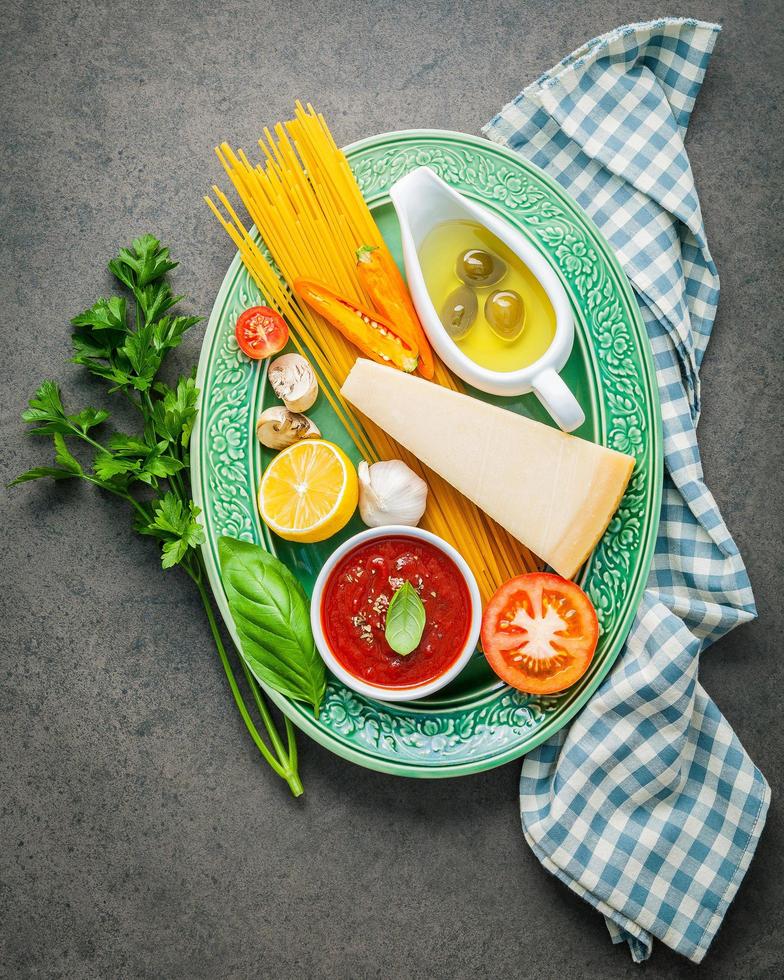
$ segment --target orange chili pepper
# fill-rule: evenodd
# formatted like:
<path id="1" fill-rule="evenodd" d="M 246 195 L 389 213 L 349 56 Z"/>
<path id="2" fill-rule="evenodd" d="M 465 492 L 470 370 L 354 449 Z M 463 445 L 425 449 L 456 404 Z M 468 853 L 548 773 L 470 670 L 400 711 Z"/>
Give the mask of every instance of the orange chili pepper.
<path id="1" fill-rule="evenodd" d="M 414 371 L 418 363 L 417 347 L 401 337 L 391 323 L 377 314 L 368 311 L 348 300 L 337 295 L 320 283 L 304 279 L 295 279 L 293 286 L 298 296 L 320 314 L 348 340 L 356 346 L 368 357 L 380 363 L 394 366 L 408 372 Z"/>
<path id="2" fill-rule="evenodd" d="M 402 276 L 396 264 L 387 249 L 364 245 L 356 251 L 357 263 L 357 272 L 361 283 L 370 295 L 374 305 L 384 317 L 392 323 L 400 336 L 418 349 L 419 355 L 418 373 L 430 380 L 435 372 L 433 355 Z"/>

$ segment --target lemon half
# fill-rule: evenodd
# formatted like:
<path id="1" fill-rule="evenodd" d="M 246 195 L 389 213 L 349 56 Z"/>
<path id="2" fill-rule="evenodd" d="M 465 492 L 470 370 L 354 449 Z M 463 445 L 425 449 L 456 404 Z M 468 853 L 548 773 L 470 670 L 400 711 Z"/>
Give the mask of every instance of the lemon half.
<path id="1" fill-rule="evenodd" d="M 340 447 L 326 440 L 308 439 L 294 444 L 281 452 L 270 462 L 261 479 L 258 497 L 259 510 L 262 518 L 269 528 L 284 539 L 309 543 L 325 540 L 343 528 L 353 515 L 358 503 L 358 481 L 355 467 Z"/>

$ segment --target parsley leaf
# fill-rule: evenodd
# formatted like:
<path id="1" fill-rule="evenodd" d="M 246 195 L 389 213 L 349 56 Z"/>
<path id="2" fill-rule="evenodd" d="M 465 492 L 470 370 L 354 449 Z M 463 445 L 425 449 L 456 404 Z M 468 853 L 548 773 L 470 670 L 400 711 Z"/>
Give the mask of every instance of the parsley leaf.
<path id="1" fill-rule="evenodd" d="M 63 469 L 67 470 L 76 476 L 81 476 L 83 472 L 82 466 L 70 452 L 67 447 L 63 435 L 57 432 L 53 437 L 54 446 L 56 451 L 55 458 L 56 463 Z"/>
<path id="2" fill-rule="evenodd" d="M 30 430 L 36 434 L 67 433 L 71 431 L 71 427 L 65 415 L 58 386 L 55 382 L 48 380 L 43 382 L 33 398 L 29 400 L 29 408 L 22 413 L 23 421 L 36 424 L 36 428 Z"/>
<path id="3" fill-rule="evenodd" d="M 169 491 L 154 504 L 154 520 L 143 527 L 137 524 L 137 530 L 160 539 L 164 542 L 163 547 L 162 567 L 168 568 L 182 561 L 189 549 L 197 547 L 205 540 L 204 532 L 197 519 L 201 511 L 191 500 L 186 507 L 174 492 Z"/>
<path id="4" fill-rule="evenodd" d="M 109 413 L 104 410 L 97 410 L 88 407 L 84 409 L 76 415 L 67 416 L 69 422 L 80 430 L 83 434 L 87 434 L 89 430 L 101 424 L 109 418 Z"/>
<path id="5" fill-rule="evenodd" d="M 152 343 L 157 351 L 165 351 L 177 347 L 181 342 L 184 332 L 201 320 L 197 317 L 179 316 L 175 317 L 163 317 L 154 324 Z"/>
<path id="6" fill-rule="evenodd" d="M 63 434 L 58 431 L 46 434 L 52 434 L 55 451 L 55 458 L 56 466 L 48 466 L 36 467 L 21 474 L 8 485 L 10 487 L 42 478 L 50 478 L 59 480 L 83 476 L 83 468 L 67 448 Z"/>
<path id="7" fill-rule="evenodd" d="M 160 438 L 173 442 L 179 441 L 184 448 L 188 446 L 197 410 L 198 391 L 193 377 L 181 377 L 174 389 L 161 382 L 157 383 L 155 387 L 156 392 L 163 397 L 155 404 L 153 418 L 156 433 Z"/>
<path id="8" fill-rule="evenodd" d="M 74 353 L 73 362 L 88 367 L 93 363 L 101 359 L 108 359 L 111 355 L 113 348 L 105 339 L 99 340 L 89 332 L 81 331 L 75 331 L 72 335 L 72 345 Z"/>
<path id="9" fill-rule="evenodd" d="M 71 324 L 76 327 L 88 327 L 94 330 L 111 330 L 123 332 L 126 330 L 126 301 L 124 297 L 115 296 L 109 299 L 99 299 L 91 308 L 72 318 Z"/>
<path id="10" fill-rule="evenodd" d="M 144 235 L 134 241 L 131 248 L 123 248 L 109 264 L 109 268 L 116 278 L 134 294 L 137 316 L 134 324 L 129 323 L 125 297 L 98 300 L 92 307 L 73 319 L 73 361 L 83 366 L 112 385 L 111 391 L 122 390 L 136 398 L 149 392 L 161 367 L 166 352 L 178 346 L 185 332 L 199 322 L 200 318 L 191 316 L 173 316 L 168 314 L 182 297 L 175 295 L 164 276 L 178 264 L 171 261 L 168 252 L 153 235 Z"/>
<path id="11" fill-rule="evenodd" d="M 162 277 L 168 272 L 176 268 L 177 263 L 170 261 L 168 248 L 162 247 L 159 241 L 152 235 L 144 235 L 133 241 L 131 249 L 122 248 L 116 258 L 109 263 L 110 270 L 126 285 L 135 285 L 142 287 Z"/>
<path id="12" fill-rule="evenodd" d="M 109 481 L 118 476 L 138 473 L 141 467 L 141 462 L 137 459 L 130 459 L 126 457 L 116 456 L 106 452 L 99 452 L 93 462 L 93 469 L 97 478 L 102 481 Z"/>
<path id="13" fill-rule="evenodd" d="M 161 281 L 142 287 L 134 288 L 135 295 L 147 320 L 154 321 L 162 316 L 184 297 L 174 295 L 171 289 L 165 281 Z"/>
<path id="14" fill-rule="evenodd" d="M 120 455 L 136 457 L 146 457 L 150 451 L 150 446 L 143 440 L 135 436 L 130 436 L 120 433 L 115 433 L 108 439 L 108 446 L 116 455 Z"/>
<path id="15" fill-rule="evenodd" d="M 185 465 L 182 461 L 169 456 L 161 456 L 155 455 L 145 462 L 144 467 L 145 472 L 157 477 L 167 477 L 181 471 Z"/>
<path id="16" fill-rule="evenodd" d="M 162 532 L 179 536 L 186 521 L 185 507 L 174 493 L 166 493 L 155 507 L 155 518 L 153 525 Z"/>
<path id="17" fill-rule="evenodd" d="M 147 391 L 151 386 L 162 361 L 162 356 L 154 347 L 155 324 L 145 324 L 128 335 L 120 352 L 125 355 L 135 376 L 131 376 L 131 383 L 136 390 Z"/>
<path id="18" fill-rule="evenodd" d="M 7 485 L 9 488 L 27 482 L 44 478 L 51 478 L 57 480 L 68 479 L 78 475 L 70 470 L 58 467 L 45 467 L 35 467 L 21 474 Z"/>

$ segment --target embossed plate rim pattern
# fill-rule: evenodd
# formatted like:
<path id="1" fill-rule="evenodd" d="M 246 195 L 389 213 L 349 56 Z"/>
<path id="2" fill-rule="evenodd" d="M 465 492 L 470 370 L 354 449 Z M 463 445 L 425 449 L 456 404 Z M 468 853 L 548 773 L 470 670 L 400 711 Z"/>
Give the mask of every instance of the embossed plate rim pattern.
<path id="1" fill-rule="evenodd" d="M 331 679 L 318 723 L 305 708 L 270 690 L 272 700 L 316 741 L 350 761 L 388 773 L 428 778 L 463 775 L 488 769 L 521 756 L 567 723 L 596 689 L 623 645 L 647 579 L 658 527 L 662 476 L 661 425 L 657 387 L 649 344 L 635 299 L 621 269 L 595 226 L 555 182 L 515 153 L 476 137 L 437 130 L 412 130 L 369 137 L 345 149 L 370 206 L 386 202 L 390 183 L 415 166 L 428 164 L 458 188 L 510 220 L 548 253 L 575 306 L 583 344 L 591 333 L 586 352 L 593 369 L 595 407 L 605 442 L 636 455 L 639 463 L 618 514 L 584 570 L 581 581 L 595 603 L 604 628 L 601 651 L 582 683 L 558 698 L 535 698 L 501 686 L 466 705 L 438 708 L 385 705 L 363 698 Z M 259 541 L 274 551 L 274 543 L 256 515 L 253 490 L 259 455 L 251 451 L 253 426 L 251 409 L 266 375 L 237 361 L 229 308 L 233 300 L 242 307 L 260 295 L 235 255 L 216 299 L 202 347 L 197 377 L 204 407 L 194 434 L 192 468 L 195 501 L 203 508 L 208 540 L 203 549 L 211 586 L 235 644 L 238 640 L 226 604 L 213 546 L 224 532 Z M 210 402 L 217 381 L 223 383 L 217 413 Z M 228 496 L 220 502 L 210 486 L 211 477 Z M 235 429 L 225 425 L 225 412 L 234 413 Z"/>

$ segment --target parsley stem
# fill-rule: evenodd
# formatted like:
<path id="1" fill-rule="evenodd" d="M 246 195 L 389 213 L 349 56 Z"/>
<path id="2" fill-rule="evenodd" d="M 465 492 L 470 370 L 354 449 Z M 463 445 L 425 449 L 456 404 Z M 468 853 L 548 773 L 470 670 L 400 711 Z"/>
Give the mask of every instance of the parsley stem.
<path id="1" fill-rule="evenodd" d="M 143 407 L 139 399 L 134 398 L 132 393 L 125 388 L 121 388 L 121 392 L 134 407 L 139 411 L 143 411 Z"/>
<path id="2" fill-rule="evenodd" d="M 88 443 L 103 453 L 109 454 L 109 451 L 101 444 L 85 433 L 75 428 L 73 430 L 74 434 L 84 441 Z"/>
<path id="3" fill-rule="evenodd" d="M 91 445 L 102 453 L 109 454 L 109 450 L 107 449 L 100 443 L 91 437 L 76 426 L 70 425 L 71 433 L 83 441 Z"/>
<path id="4" fill-rule="evenodd" d="M 186 566 L 186 570 L 198 588 L 216 646 L 231 690 L 238 708 L 247 728 L 257 747 L 272 769 L 287 782 L 293 795 L 300 796 L 303 792 L 303 787 L 296 769 L 296 755 L 294 762 L 286 755 L 268 708 L 255 685 L 255 680 L 250 675 L 245 661 L 241 661 L 269 736 L 278 754 L 278 759 L 274 757 L 261 738 L 247 710 L 229 661 L 215 618 L 208 592 L 200 574 L 196 575 L 191 568 Z"/>
<path id="5" fill-rule="evenodd" d="M 171 475 L 170 479 L 170 483 L 174 483 L 175 487 L 179 493 L 183 503 L 187 506 L 190 504 L 190 495 L 186 490 L 184 482 L 180 473 L 179 472 Z M 176 458 L 180 458 L 178 453 Z"/>
<path id="6" fill-rule="evenodd" d="M 298 761 L 296 740 L 294 727 L 288 716 L 284 715 L 284 720 L 287 736 L 287 752 L 291 768 L 296 772 L 298 771 Z"/>
<path id="7" fill-rule="evenodd" d="M 103 482 L 85 473 L 80 474 L 84 480 L 129 502 L 136 510 L 146 523 L 151 522 L 151 515 L 145 506 L 128 492 L 113 488 L 105 482 Z"/>
<path id="8" fill-rule="evenodd" d="M 152 446 L 155 440 L 154 415 L 154 409 L 149 390 L 144 390 L 141 395 L 142 401 L 142 412 L 144 420 L 144 428 L 146 440 Z"/>
<path id="9" fill-rule="evenodd" d="M 196 583 L 201 597 L 216 646 L 234 698 L 243 720 L 257 747 L 271 767 L 282 777 L 284 776 L 283 769 L 271 753 L 260 737 L 250 717 L 239 689 L 224 646 L 222 641 L 206 590 L 202 582 L 198 581 Z"/>
<path id="10" fill-rule="evenodd" d="M 287 780 L 291 775 L 296 776 L 296 763 L 291 769 L 291 764 L 268 707 L 261 693 L 258 683 L 246 663 L 244 658 L 240 657 L 241 664 L 248 684 L 252 692 L 257 709 L 264 723 L 277 756 L 281 763 L 288 771 Z"/>

